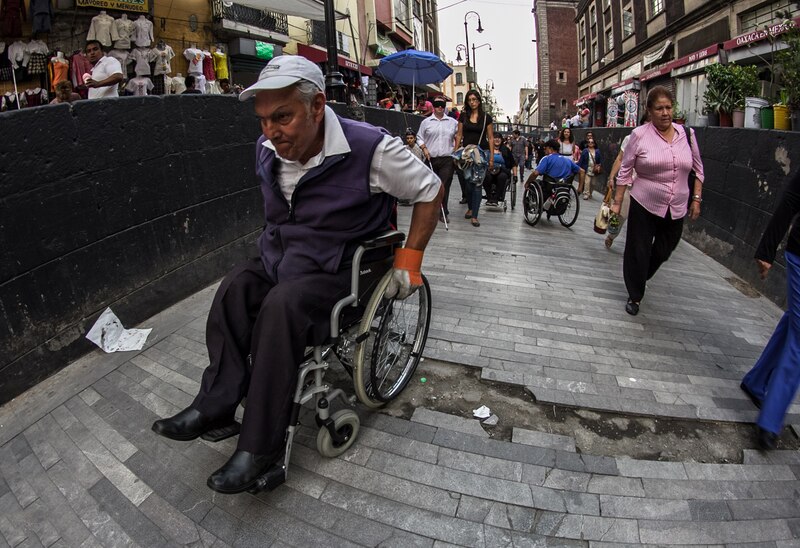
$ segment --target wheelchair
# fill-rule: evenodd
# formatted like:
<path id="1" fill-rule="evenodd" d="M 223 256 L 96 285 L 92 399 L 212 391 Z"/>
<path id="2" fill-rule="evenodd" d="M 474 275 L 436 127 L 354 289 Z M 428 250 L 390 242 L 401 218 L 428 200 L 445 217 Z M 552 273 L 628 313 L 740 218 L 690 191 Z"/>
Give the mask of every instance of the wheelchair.
<path id="1" fill-rule="evenodd" d="M 552 216 L 557 216 L 561 224 L 565 227 L 570 227 L 576 222 L 580 207 L 577 192 L 573 185 L 574 175 L 561 179 L 555 179 L 549 176 L 540 176 L 534 179 L 529 179 L 523 198 L 524 218 L 526 223 L 532 226 L 537 224 L 543 213 L 547 215 L 548 219 Z M 549 195 L 545 196 L 546 183 L 550 187 Z"/>
<path id="2" fill-rule="evenodd" d="M 365 253 L 382 248 L 396 247 L 404 241 L 405 235 L 398 231 L 391 231 L 376 238 L 360 242 L 352 259 L 351 293 L 334 305 L 330 318 L 330 337 L 324 343 L 311 347 L 299 369 L 292 410 L 286 434 L 285 456 L 282 462 L 269 468 L 250 491 L 255 493 L 276 488 L 286 480 L 294 436 L 302 407 L 313 399 L 318 429 L 316 448 L 323 457 L 336 457 L 348 450 L 358 435 L 360 424 L 359 416 L 351 407 L 358 401 L 369 408 L 378 408 L 397 397 L 409 383 L 420 361 L 427 338 L 431 315 L 431 293 L 427 278 L 423 275 L 423 286 L 405 300 L 388 299 L 384 296 L 392 274 L 393 256 L 361 264 Z M 355 396 L 347 396 L 341 388 L 333 389 L 324 382 L 324 373 L 329 367 L 328 359 L 332 352 L 353 379 Z M 339 397 L 346 408 L 331 412 L 331 402 Z"/>
<path id="3" fill-rule="evenodd" d="M 504 195 L 503 200 L 498 202 L 498 207 L 502 206 L 504 213 L 508 210 L 509 203 L 512 211 L 515 209 L 517 193 L 516 184 L 514 181 L 510 170 L 507 170 L 507 174 L 508 178 Z M 494 194 L 494 189 L 495 181 L 488 182 L 493 173 L 487 171 L 486 177 L 484 180 L 484 189 L 487 191 L 483 198 L 488 201 L 489 196 Z"/>

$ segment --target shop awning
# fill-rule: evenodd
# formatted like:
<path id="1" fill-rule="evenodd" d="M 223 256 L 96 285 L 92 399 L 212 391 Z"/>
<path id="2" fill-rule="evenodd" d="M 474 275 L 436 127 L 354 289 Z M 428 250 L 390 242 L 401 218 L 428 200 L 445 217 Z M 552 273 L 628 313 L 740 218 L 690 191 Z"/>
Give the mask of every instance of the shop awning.
<path id="1" fill-rule="evenodd" d="M 574 101 L 573 100 L 573 105 L 578 106 L 593 100 L 597 97 L 597 93 L 596 92 L 594 93 L 590 93 L 580 97 Z"/>
<path id="2" fill-rule="evenodd" d="M 616 95 L 632 89 L 639 90 L 641 87 L 639 78 L 630 78 L 612 86 L 611 91 L 611 95 Z"/>
<path id="3" fill-rule="evenodd" d="M 302 17 L 308 19 L 323 21 L 325 20 L 324 9 L 324 3 L 319 0 L 236 0 L 232 3 L 248 6 L 260 10 L 265 10 L 288 15 Z M 336 19 L 345 19 L 347 15 L 336 11 Z"/>
<path id="4" fill-rule="evenodd" d="M 316 63 L 326 63 L 328 58 L 327 52 L 304 44 L 298 44 L 298 54 Z M 359 72 L 364 75 L 371 76 L 373 72 L 372 68 L 359 64 L 340 55 L 338 57 L 338 64 L 339 66 L 350 70 Z"/>
<path id="5" fill-rule="evenodd" d="M 791 28 L 800 25 L 800 16 L 790 21 L 772 25 L 765 29 L 759 29 L 738 36 L 723 43 L 723 49 L 730 50 L 746 46 L 767 39 L 769 35 L 776 36 L 782 34 Z"/>
<path id="6" fill-rule="evenodd" d="M 664 44 L 656 50 L 643 56 L 643 66 L 647 67 L 646 66 L 654 64 L 661 59 L 668 50 L 672 45 L 672 40 L 666 40 Z"/>

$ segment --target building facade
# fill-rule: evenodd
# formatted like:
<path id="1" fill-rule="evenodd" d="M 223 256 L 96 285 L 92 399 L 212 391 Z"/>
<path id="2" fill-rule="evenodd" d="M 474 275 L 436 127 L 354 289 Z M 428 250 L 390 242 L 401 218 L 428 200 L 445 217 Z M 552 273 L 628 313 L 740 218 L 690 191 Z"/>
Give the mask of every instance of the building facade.
<path id="1" fill-rule="evenodd" d="M 547 126 L 553 121 L 559 121 L 564 117 L 572 114 L 574 101 L 577 97 L 579 75 L 577 42 L 574 33 L 577 1 L 559 0 L 536 0 L 533 10 L 535 31 L 537 43 L 538 75 L 538 104 L 535 110 L 534 125 Z"/>
<path id="2" fill-rule="evenodd" d="M 470 88 L 467 79 L 467 68 L 465 64 L 457 65 L 449 63 L 447 64 L 454 72 L 442 84 L 442 93 L 452 100 L 450 107 L 454 106 L 461 110 L 464 105 L 464 99 L 467 92 Z"/>
<path id="3" fill-rule="evenodd" d="M 734 61 L 740 64 L 760 64 L 764 68 L 774 52 L 765 29 L 771 26 L 775 35 L 781 32 L 777 12 L 789 12 L 796 18 L 800 12 L 793 0 L 616 0 L 580 0 L 576 17 L 580 76 L 578 84 L 580 97 L 574 103 L 592 110 L 593 125 L 602 126 L 636 125 L 641 115 L 647 91 L 658 84 L 673 91 L 681 111 L 690 125 L 703 124 L 703 93 L 706 89 L 704 67 L 712 63 Z M 770 95 L 773 90 L 763 89 L 763 95 Z M 762 78 L 769 81 L 769 76 L 762 74 Z"/>

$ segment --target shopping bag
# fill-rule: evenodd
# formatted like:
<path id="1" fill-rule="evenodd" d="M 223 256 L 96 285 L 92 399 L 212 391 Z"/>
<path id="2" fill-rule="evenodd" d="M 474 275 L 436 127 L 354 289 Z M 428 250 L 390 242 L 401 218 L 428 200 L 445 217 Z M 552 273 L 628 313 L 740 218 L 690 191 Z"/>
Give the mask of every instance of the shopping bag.
<path id="1" fill-rule="evenodd" d="M 594 231 L 599 234 L 605 234 L 607 230 L 611 213 L 612 189 L 608 189 L 594 221 Z"/>

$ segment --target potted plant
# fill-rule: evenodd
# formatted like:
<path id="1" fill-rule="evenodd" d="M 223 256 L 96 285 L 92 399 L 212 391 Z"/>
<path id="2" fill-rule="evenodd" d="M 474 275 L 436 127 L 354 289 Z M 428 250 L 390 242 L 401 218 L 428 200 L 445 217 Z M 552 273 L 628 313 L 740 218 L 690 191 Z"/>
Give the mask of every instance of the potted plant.
<path id="1" fill-rule="evenodd" d="M 731 72 L 733 81 L 733 90 L 732 94 L 733 108 L 733 127 L 744 127 L 744 115 L 745 101 L 747 97 L 756 97 L 759 91 L 758 69 L 754 66 L 741 66 L 731 62 L 728 66 Z"/>
<path id="2" fill-rule="evenodd" d="M 774 129 L 783 130 L 790 130 L 790 115 L 788 103 L 789 103 L 789 92 L 785 89 L 780 90 L 780 99 L 773 105 L 774 119 Z"/>
<path id="3" fill-rule="evenodd" d="M 680 124 L 685 124 L 686 120 L 686 116 L 680 105 L 679 101 L 675 100 L 673 106 L 673 122 Z"/>
<path id="4" fill-rule="evenodd" d="M 781 72 L 781 82 L 786 95 L 780 100 L 791 109 L 791 126 L 793 131 L 800 131 L 800 30 L 793 26 L 781 36 L 782 40 L 786 45 L 786 49 L 778 52 L 777 57 Z"/>
<path id="5" fill-rule="evenodd" d="M 709 125 L 718 125 L 727 127 L 731 126 L 730 114 L 733 105 L 731 100 L 733 85 L 732 75 L 727 65 L 719 63 L 715 63 L 705 67 L 707 86 L 703 96 L 704 102 L 704 110 L 709 118 Z"/>

